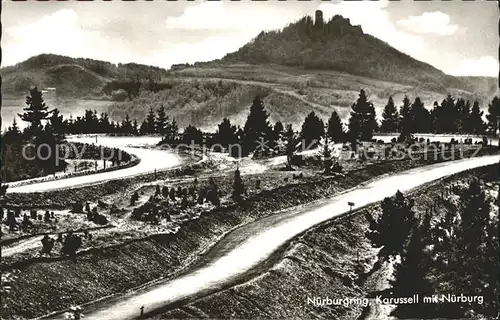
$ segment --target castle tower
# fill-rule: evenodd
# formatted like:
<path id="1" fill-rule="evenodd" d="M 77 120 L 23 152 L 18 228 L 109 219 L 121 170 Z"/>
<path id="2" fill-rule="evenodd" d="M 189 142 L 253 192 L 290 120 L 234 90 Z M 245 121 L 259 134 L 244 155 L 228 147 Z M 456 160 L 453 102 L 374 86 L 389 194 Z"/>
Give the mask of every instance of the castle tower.
<path id="1" fill-rule="evenodd" d="M 316 27 L 320 27 L 323 26 L 323 14 L 321 10 L 316 10 L 315 15 L 315 25 Z"/>

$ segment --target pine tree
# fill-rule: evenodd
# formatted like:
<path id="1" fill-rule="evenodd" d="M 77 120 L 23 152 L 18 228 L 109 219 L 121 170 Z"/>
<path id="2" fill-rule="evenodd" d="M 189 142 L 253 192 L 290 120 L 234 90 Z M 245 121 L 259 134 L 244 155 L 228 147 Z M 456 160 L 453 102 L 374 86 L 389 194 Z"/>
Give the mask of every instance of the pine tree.
<path id="1" fill-rule="evenodd" d="M 156 122 L 155 113 L 152 107 L 151 107 L 144 121 L 145 125 L 144 126 L 145 134 L 152 134 L 156 132 Z"/>
<path id="2" fill-rule="evenodd" d="M 139 129 L 137 119 L 134 119 L 133 123 L 132 124 L 132 131 L 133 135 L 137 135 L 139 133 Z"/>
<path id="3" fill-rule="evenodd" d="M 259 96 L 256 96 L 250 108 L 250 112 L 248 116 L 243 130 L 244 134 L 243 145 L 243 155 L 247 155 L 251 152 L 255 150 L 259 143 L 266 142 L 270 142 L 272 133 L 272 128 L 268 120 L 269 115 L 265 109 L 262 101 Z"/>
<path id="4" fill-rule="evenodd" d="M 197 128 L 191 125 L 189 125 L 189 126 L 185 128 L 183 132 L 182 139 L 183 143 L 186 144 L 190 145 L 192 143 L 197 145 L 201 145 L 203 142 L 203 133 Z"/>
<path id="5" fill-rule="evenodd" d="M 43 129 L 42 121 L 47 120 L 51 112 L 46 105 L 43 98 L 42 91 L 41 93 L 36 86 L 30 90 L 30 95 L 26 97 L 26 104 L 28 107 L 23 109 L 24 113 L 22 114 L 18 114 L 22 120 L 29 123 L 28 132 L 35 136 L 40 133 Z"/>
<path id="6" fill-rule="evenodd" d="M 492 101 L 488 106 L 488 113 L 486 117 L 488 121 L 488 127 L 491 132 L 495 133 L 499 130 L 500 124 L 500 98 L 496 95 L 492 100 Z"/>
<path id="7" fill-rule="evenodd" d="M 416 224 L 415 215 L 413 209 L 414 200 L 409 200 L 398 190 L 394 197 L 390 198 L 387 197 L 381 202 L 382 214 L 378 221 L 371 219 L 370 224 L 370 229 L 366 235 L 371 241 L 374 247 L 384 246 L 378 254 L 383 258 L 394 256 L 400 253 L 404 247 L 411 230 Z"/>
<path id="8" fill-rule="evenodd" d="M 457 100 L 457 108 L 459 113 L 458 130 L 461 133 L 470 133 L 471 131 L 471 110 L 470 101 L 466 101 L 460 98 L 458 102 Z"/>
<path id="9" fill-rule="evenodd" d="M 133 132 L 133 128 L 132 123 L 128 114 L 126 114 L 125 120 L 122 122 L 121 127 L 121 132 L 127 134 L 132 134 Z"/>
<path id="10" fill-rule="evenodd" d="M 155 126 L 156 132 L 162 135 L 166 134 L 166 129 L 168 122 L 168 116 L 166 116 L 165 106 L 161 105 L 157 112 L 157 116 L 155 122 Z"/>
<path id="11" fill-rule="evenodd" d="M 111 133 L 112 131 L 111 125 L 108 114 L 106 112 L 102 112 L 104 113 L 101 113 L 98 123 L 99 132 L 106 133 Z"/>
<path id="12" fill-rule="evenodd" d="M 3 144 L 18 145 L 20 145 L 20 143 L 22 139 L 22 134 L 17 124 L 16 118 L 14 117 L 13 119 L 12 126 L 8 127 L 6 131 L 2 136 L 1 139 Z"/>
<path id="13" fill-rule="evenodd" d="M 343 125 L 339 116 L 337 112 L 333 111 L 328 121 L 328 128 L 327 132 L 328 136 L 329 137 L 335 142 L 340 142 L 344 140 L 344 136 Z"/>
<path id="14" fill-rule="evenodd" d="M 411 108 L 411 103 L 408 97 L 406 95 L 403 100 L 403 104 L 400 108 L 400 128 L 401 136 L 405 138 L 409 136 L 413 130 L 412 126 L 414 122 L 413 123 Z"/>
<path id="15" fill-rule="evenodd" d="M 367 95 L 364 90 L 360 90 L 359 96 L 356 102 L 352 105 L 351 109 L 352 109 L 350 116 L 349 123 L 349 135 L 352 141 L 353 142 L 359 139 L 362 141 L 366 141 L 371 140 L 374 132 L 378 126 L 376 119 L 376 115 L 374 107 L 372 103 L 368 101 Z"/>
<path id="16" fill-rule="evenodd" d="M 236 126 L 232 125 L 228 118 L 224 118 L 218 126 L 218 130 L 216 132 L 214 136 L 213 142 L 220 145 L 228 151 L 231 156 L 241 156 L 236 154 L 237 153 L 235 149 L 238 142 L 238 137 L 236 132 L 237 130 Z"/>
<path id="17" fill-rule="evenodd" d="M 64 134 L 65 132 L 63 117 L 64 116 L 60 115 L 59 110 L 55 108 L 52 113 L 49 119 L 50 121 L 50 125 L 56 134 Z"/>
<path id="18" fill-rule="evenodd" d="M 468 119 L 467 133 L 478 134 L 483 134 L 486 126 L 482 118 L 484 112 L 480 110 L 479 103 L 475 101 L 471 110 L 469 120 Z"/>
<path id="19" fill-rule="evenodd" d="M 475 257 L 475 253 L 479 252 L 480 247 L 485 241 L 487 236 L 485 232 L 486 232 L 490 217 L 490 204 L 485 193 L 482 189 L 479 180 L 473 179 L 467 189 L 462 195 L 460 199 L 460 212 L 461 222 L 460 229 L 462 245 L 466 252 L 471 254 L 471 257 Z"/>
<path id="20" fill-rule="evenodd" d="M 428 279 L 427 275 L 430 271 L 429 263 L 430 259 L 425 251 L 426 245 L 419 231 L 415 230 L 412 234 L 406 251 L 402 259 L 402 263 L 396 266 L 395 279 L 392 283 L 392 292 L 395 297 L 410 297 L 418 293 L 420 297 L 419 303 L 405 304 L 399 304 L 391 314 L 399 318 L 428 318 L 433 308 L 432 304 L 423 303 L 423 297 L 428 296 L 434 293 L 433 287 Z"/>
<path id="21" fill-rule="evenodd" d="M 325 134 L 323 121 L 313 112 L 310 112 L 306 117 L 302 125 L 301 131 L 300 135 L 303 140 L 306 147 L 310 146 L 316 146 L 317 144 L 324 135 Z"/>
<path id="22" fill-rule="evenodd" d="M 486 126 L 484 123 L 483 118 L 483 112 L 479 107 L 479 102 L 475 101 L 470 112 L 469 118 L 466 124 L 465 130 L 466 133 L 483 134 Z"/>
<path id="23" fill-rule="evenodd" d="M 168 142 L 169 143 L 175 143 L 177 139 L 178 135 L 178 127 L 175 118 L 169 123 L 167 123 L 165 133 L 164 140 Z"/>
<path id="24" fill-rule="evenodd" d="M 439 118 L 438 121 L 441 127 L 442 133 L 453 133 L 457 132 L 458 128 L 458 111 L 455 101 L 449 93 L 448 96 L 442 102 L 440 107 L 442 112 L 438 113 Z"/>
<path id="25" fill-rule="evenodd" d="M 416 97 L 410 109 L 410 114 L 409 118 L 411 122 L 410 124 L 409 133 L 417 132 L 422 133 L 431 132 L 430 114 L 424 106 L 423 102 L 421 101 L 419 97 Z"/>
<path id="26" fill-rule="evenodd" d="M 282 135 L 284 130 L 284 127 L 282 123 L 283 122 L 277 121 L 273 129 L 273 138 L 274 140 L 278 140 L 281 136 Z"/>
<path id="27" fill-rule="evenodd" d="M 386 105 L 382 114 L 382 120 L 380 130 L 382 132 L 398 132 L 399 122 L 399 114 L 397 108 L 396 108 L 392 97 L 389 97 L 388 101 Z"/>
<path id="28" fill-rule="evenodd" d="M 95 110 L 87 109 L 89 110 L 85 110 L 85 112 L 83 120 L 83 130 L 86 134 L 87 133 L 97 132 L 97 129 L 99 125 L 99 121 Z"/>

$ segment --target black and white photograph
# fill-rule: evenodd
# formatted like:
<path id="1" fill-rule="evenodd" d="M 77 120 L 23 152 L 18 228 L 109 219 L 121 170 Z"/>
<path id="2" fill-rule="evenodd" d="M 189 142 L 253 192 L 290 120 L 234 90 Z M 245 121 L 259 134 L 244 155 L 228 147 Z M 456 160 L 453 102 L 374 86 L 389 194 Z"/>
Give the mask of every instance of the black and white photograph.
<path id="1" fill-rule="evenodd" d="M 295 1 L 204 1 L 27 1 L 1 0 L 1 51 L 0 318 L 4 320 L 46 319 L 71 320 L 186 319 L 321 319 L 333 320 L 460 319 L 500 319 L 500 97 L 499 72 L 500 2 L 487 0 L 465 1 Z"/>

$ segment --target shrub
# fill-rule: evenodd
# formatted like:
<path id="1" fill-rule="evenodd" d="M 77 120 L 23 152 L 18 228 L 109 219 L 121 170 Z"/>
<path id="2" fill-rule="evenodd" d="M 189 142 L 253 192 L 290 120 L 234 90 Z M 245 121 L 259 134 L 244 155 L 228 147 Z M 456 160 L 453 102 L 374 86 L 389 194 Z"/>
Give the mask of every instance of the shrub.
<path id="1" fill-rule="evenodd" d="M 107 225 L 108 223 L 108 219 L 104 215 L 97 213 L 95 214 L 94 215 L 92 221 L 97 224 L 100 225 Z"/>
<path id="2" fill-rule="evenodd" d="M 136 192 L 135 191 L 131 197 L 130 202 L 131 205 L 136 205 L 134 204 L 138 201 L 139 197 L 138 193 Z"/>
<path id="3" fill-rule="evenodd" d="M 242 197 L 245 192 L 245 188 L 242 178 L 241 180 L 241 175 L 239 169 L 236 169 L 234 177 L 233 188 L 232 196 L 233 200 L 237 201 L 238 202 L 242 200 Z"/>
<path id="4" fill-rule="evenodd" d="M 47 209 L 47 211 L 45 211 L 44 218 L 44 222 L 50 222 L 50 213 Z"/>
<path id="5" fill-rule="evenodd" d="M 55 240 L 47 235 L 45 235 L 42 239 L 41 241 L 42 245 L 41 254 L 47 254 L 51 255 L 51 252 L 54 246 L 54 244 Z"/>
<path id="6" fill-rule="evenodd" d="M 79 203 L 73 203 L 72 206 L 72 210 L 70 210 L 74 213 L 82 213 L 83 211 L 83 204 Z"/>
<path id="7" fill-rule="evenodd" d="M 168 198 L 169 194 L 169 190 L 167 186 L 164 186 L 161 191 L 161 193 L 164 198 Z"/>

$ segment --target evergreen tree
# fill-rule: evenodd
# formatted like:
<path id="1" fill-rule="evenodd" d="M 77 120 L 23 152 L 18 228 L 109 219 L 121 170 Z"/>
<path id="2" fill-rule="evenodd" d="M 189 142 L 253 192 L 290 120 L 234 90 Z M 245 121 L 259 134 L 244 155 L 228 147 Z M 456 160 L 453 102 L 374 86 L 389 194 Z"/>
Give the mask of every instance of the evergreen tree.
<path id="1" fill-rule="evenodd" d="M 430 114 L 424 106 L 423 102 L 421 101 L 419 97 L 416 97 L 410 109 L 410 114 L 409 118 L 411 122 L 410 124 L 409 133 L 415 133 L 413 132 L 423 133 L 430 132 L 432 127 L 430 121 Z"/>
<path id="2" fill-rule="evenodd" d="M 485 244 L 485 248 L 483 257 L 484 259 L 484 265 L 479 268 L 481 273 L 485 277 L 484 281 L 485 283 L 483 292 L 481 294 L 484 296 L 485 306 L 481 311 L 481 313 L 488 317 L 494 318 L 498 316 L 498 311 L 500 308 L 500 299 L 498 299 L 500 293 L 500 289 L 498 273 L 500 269 L 500 261 L 499 257 L 500 247 L 500 232 L 498 216 L 490 225 L 487 232 L 488 238 Z"/>
<path id="3" fill-rule="evenodd" d="M 273 129 L 273 140 L 278 140 L 281 136 L 283 134 L 284 128 L 283 124 L 279 121 L 277 121 Z"/>
<path id="4" fill-rule="evenodd" d="M 162 135 L 166 134 L 166 130 L 168 122 L 168 116 L 166 116 L 165 106 L 161 105 L 157 112 L 157 116 L 155 122 L 155 124 L 156 132 Z"/>
<path id="5" fill-rule="evenodd" d="M 137 119 L 134 119 L 133 123 L 132 124 L 132 131 L 133 135 L 137 135 L 139 132 L 138 124 Z"/>
<path id="6" fill-rule="evenodd" d="M 440 112 L 436 113 L 438 125 L 442 133 L 453 133 L 457 132 L 458 126 L 458 111 L 456 107 L 455 101 L 449 93 L 448 96 L 442 102 L 440 108 Z"/>
<path id="7" fill-rule="evenodd" d="M 460 210 L 461 223 L 460 227 L 461 233 L 462 246 L 469 255 L 470 252 L 472 259 L 480 250 L 480 248 L 487 238 L 486 232 L 490 217 L 490 204 L 485 193 L 482 189 L 480 183 L 477 179 L 473 179 L 467 189 L 462 195 L 460 199 Z"/>
<path id="8" fill-rule="evenodd" d="M 364 90 L 360 90 L 359 96 L 356 102 L 352 105 L 351 109 L 352 109 L 350 116 L 349 123 L 349 134 L 352 141 L 353 142 L 359 139 L 362 141 L 366 141 L 371 140 L 374 132 L 378 127 L 376 119 L 376 115 L 374 107 L 372 103 L 368 101 L 367 95 Z"/>
<path id="9" fill-rule="evenodd" d="M 371 216 L 367 216 L 370 223 L 370 229 L 367 233 L 367 237 L 371 240 L 373 247 L 383 247 L 379 254 L 382 258 L 393 257 L 401 252 L 405 245 L 411 230 L 416 224 L 415 215 L 413 211 L 414 200 L 409 200 L 398 190 L 394 197 L 390 198 L 387 197 L 381 202 L 382 214 L 378 221 L 374 220 Z"/>
<path id="10" fill-rule="evenodd" d="M 189 126 L 185 128 L 183 133 L 182 140 L 184 144 L 188 144 L 190 145 L 192 143 L 196 145 L 201 145 L 203 142 L 203 133 L 197 128 L 191 125 L 189 125 Z"/>
<path id="11" fill-rule="evenodd" d="M 111 133 L 112 131 L 111 125 L 108 114 L 106 112 L 102 112 L 104 113 L 101 113 L 98 123 L 99 132 L 106 133 Z"/>
<path id="12" fill-rule="evenodd" d="M 18 114 L 22 120 L 29 123 L 28 131 L 32 135 L 36 135 L 40 133 L 43 129 L 42 121 L 48 119 L 51 112 L 46 105 L 43 98 L 42 91 L 41 93 L 36 86 L 30 90 L 30 95 L 26 97 L 26 102 L 27 108 L 23 108 L 24 114 Z"/>
<path id="13" fill-rule="evenodd" d="M 423 303 L 423 296 L 428 296 L 434 293 L 432 285 L 428 279 L 427 275 L 430 271 L 429 264 L 430 259 L 425 251 L 426 245 L 419 231 L 415 230 L 412 234 L 406 251 L 402 259 L 402 262 L 396 266 L 395 279 L 392 283 L 392 292 L 395 297 L 410 297 L 418 293 L 420 297 L 419 303 L 405 304 L 399 304 L 391 314 L 401 319 L 406 318 L 427 318 L 434 307 L 428 303 Z"/>
<path id="14" fill-rule="evenodd" d="M 6 131 L 2 136 L 1 139 L 3 144 L 20 144 L 22 138 L 22 134 L 17 124 L 16 118 L 14 117 L 13 119 L 12 126 L 8 127 Z"/>
<path id="15" fill-rule="evenodd" d="M 151 107 L 144 121 L 145 123 L 145 133 L 148 134 L 152 134 L 156 132 L 156 120 L 155 113 L 152 107 Z"/>
<path id="16" fill-rule="evenodd" d="M 126 114 L 125 120 L 122 122 L 121 127 L 121 132 L 127 134 L 132 134 L 133 132 L 133 127 L 132 123 L 128 114 Z"/>
<path id="17" fill-rule="evenodd" d="M 488 113 L 486 117 L 488 121 L 488 127 L 491 132 L 495 133 L 499 130 L 500 124 L 500 98 L 496 95 L 492 100 L 492 101 L 488 106 Z"/>
<path id="18" fill-rule="evenodd" d="M 337 112 L 333 111 L 328 121 L 328 128 L 327 132 L 328 136 L 329 137 L 335 142 L 340 142 L 344 140 L 344 136 L 343 125 L 339 116 Z"/>
<path id="19" fill-rule="evenodd" d="M 83 120 L 83 130 L 81 130 L 85 133 L 91 133 L 96 132 L 97 128 L 98 128 L 99 122 L 96 111 L 95 110 L 87 109 L 89 110 L 85 110 L 85 112 Z"/>
<path id="20" fill-rule="evenodd" d="M 262 101 L 258 95 L 254 100 L 250 108 L 250 112 L 248 116 L 243 130 L 244 134 L 243 143 L 243 155 L 245 156 L 254 151 L 260 142 L 269 142 L 272 138 L 272 128 L 268 120 L 269 115 L 265 109 Z"/>
<path id="21" fill-rule="evenodd" d="M 240 156 L 236 154 L 236 145 L 238 142 L 238 137 L 236 132 L 237 130 L 236 126 L 232 125 L 228 118 L 224 118 L 220 124 L 218 125 L 218 129 L 215 134 L 213 139 L 214 143 L 220 144 L 223 147 L 228 150 L 229 154 L 232 156 Z"/>
<path id="22" fill-rule="evenodd" d="M 142 135 L 146 135 L 154 133 L 156 130 L 156 120 L 155 113 L 152 107 L 151 107 L 148 113 L 145 118 L 142 122 L 139 130 Z"/>
<path id="23" fill-rule="evenodd" d="M 396 108 L 392 97 L 389 97 L 388 101 L 385 107 L 384 108 L 382 115 L 382 120 L 380 130 L 382 132 L 398 132 L 399 122 L 399 114 L 397 108 Z"/>
<path id="24" fill-rule="evenodd" d="M 467 129 L 466 133 L 479 134 L 483 134 L 485 130 L 485 126 L 486 126 L 482 118 L 484 112 L 480 110 L 479 103 L 475 101 L 471 110 L 468 122 Z"/>
<path id="25" fill-rule="evenodd" d="M 172 121 L 173 122 L 167 123 L 164 139 L 167 143 L 175 143 L 177 139 L 178 135 L 178 127 L 176 122 L 174 118 Z"/>
<path id="26" fill-rule="evenodd" d="M 412 126 L 414 122 L 413 123 L 411 108 L 411 103 L 408 97 L 406 95 L 403 100 L 403 104 L 400 108 L 400 128 L 401 136 L 404 137 L 408 137 L 411 133 L 413 130 Z"/>
<path id="27" fill-rule="evenodd" d="M 317 144 L 324 135 L 325 134 L 323 121 L 313 112 L 310 112 L 306 117 L 302 125 L 300 136 L 304 141 L 306 148 L 312 144 L 312 146 L 316 146 Z"/>
<path id="28" fill-rule="evenodd" d="M 457 109 L 459 113 L 458 127 L 458 131 L 461 133 L 470 133 L 471 129 L 470 130 L 471 110 L 470 101 L 466 101 L 460 98 L 457 102 Z"/>
<path id="29" fill-rule="evenodd" d="M 55 108 L 52 113 L 49 119 L 50 121 L 50 125 L 56 134 L 64 134 L 65 132 L 65 127 L 62 114 L 61 116 L 59 110 Z"/>

